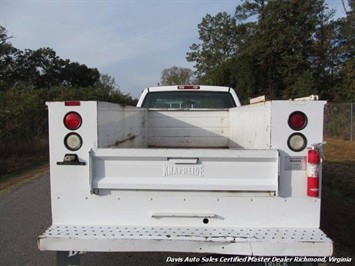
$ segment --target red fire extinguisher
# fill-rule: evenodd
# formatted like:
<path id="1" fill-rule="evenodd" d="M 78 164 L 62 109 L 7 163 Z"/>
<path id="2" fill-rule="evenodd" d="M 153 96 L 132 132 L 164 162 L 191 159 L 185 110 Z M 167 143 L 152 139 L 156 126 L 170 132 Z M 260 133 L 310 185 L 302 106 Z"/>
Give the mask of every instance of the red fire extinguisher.
<path id="1" fill-rule="evenodd" d="M 307 195 L 311 197 L 318 197 L 319 195 L 319 179 L 320 161 L 321 161 L 319 153 L 316 149 L 312 149 L 308 151 L 308 162 L 307 167 L 308 171 L 307 178 Z"/>

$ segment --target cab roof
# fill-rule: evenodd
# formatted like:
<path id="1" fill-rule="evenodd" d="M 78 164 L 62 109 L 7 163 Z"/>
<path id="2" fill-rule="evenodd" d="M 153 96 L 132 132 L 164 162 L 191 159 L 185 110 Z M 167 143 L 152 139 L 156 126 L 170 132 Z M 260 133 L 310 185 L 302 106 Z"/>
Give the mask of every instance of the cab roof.
<path id="1" fill-rule="evenodd" d="M 232 89 L 228 87 L 218 86 L 198 85 L 174 85 L 172 86 L 164 86 L 154 87 L 150 87 L 146 89 L 149 92 L 168 91 L 190 90 L 203 91 L 211 91 L 228 92 Z"/>

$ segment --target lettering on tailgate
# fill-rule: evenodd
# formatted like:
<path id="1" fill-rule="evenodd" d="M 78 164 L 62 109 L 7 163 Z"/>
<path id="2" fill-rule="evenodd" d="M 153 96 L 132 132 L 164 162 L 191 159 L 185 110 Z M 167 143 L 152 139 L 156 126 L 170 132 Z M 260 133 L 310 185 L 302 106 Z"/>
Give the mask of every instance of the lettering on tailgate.
<path id="1" fill-rule="evenodd" d="M 163 175 L 164 177 L 169 176 L 176 176 L 183 175 L 200 177 L 204 177 L 204 169 L 203 165 L 199 166 L 178 166 L 164 165 L 163 168 Z"/>

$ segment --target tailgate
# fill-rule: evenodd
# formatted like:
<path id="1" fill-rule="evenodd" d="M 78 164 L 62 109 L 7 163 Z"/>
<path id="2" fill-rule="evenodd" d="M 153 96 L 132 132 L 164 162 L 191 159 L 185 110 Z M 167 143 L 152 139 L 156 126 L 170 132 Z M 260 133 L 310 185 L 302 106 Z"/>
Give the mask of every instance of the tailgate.
<path id="1" fill-rule="evenodd" d="M 278 150 L 241 150 L 225 149 L 221 150 L 205 149 L 92 149 L 90 153 L 90 178 L 92 189 L 113 189 L 136 190 L 182 190 L 205 191 L 265 191 L 278 193 L 279 155 Z"/>

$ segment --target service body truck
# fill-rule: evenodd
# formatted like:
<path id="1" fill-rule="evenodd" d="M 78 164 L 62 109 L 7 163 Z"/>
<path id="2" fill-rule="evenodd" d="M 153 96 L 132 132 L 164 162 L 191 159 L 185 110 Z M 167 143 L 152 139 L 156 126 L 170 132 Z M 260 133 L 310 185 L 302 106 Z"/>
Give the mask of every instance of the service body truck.
<path id="1" fill-rule="evenodd" d="M 49 102 L 50 176 L 52 216 L 52 224 L 38 239 L 39 250 L 57 251 L 61 254 L 74 254 L 86 252 L 179 252 L 260 256 L 307 256 L 314 257 L 331 256 L 333 249 L 332 241 L 320 230 L 321 180 L 321 149 L 319 145 L 323 142 L 323 117 L 324 101 L 291 100 L 268 101 L 242 106 L 234 90 L 226 87 L 204 86 L 166 86 L 145 89 L 136 107 L 92 101 Z"/>

